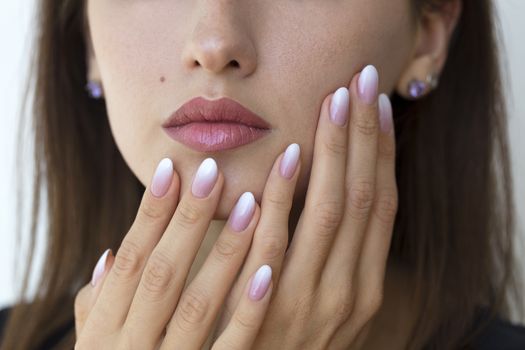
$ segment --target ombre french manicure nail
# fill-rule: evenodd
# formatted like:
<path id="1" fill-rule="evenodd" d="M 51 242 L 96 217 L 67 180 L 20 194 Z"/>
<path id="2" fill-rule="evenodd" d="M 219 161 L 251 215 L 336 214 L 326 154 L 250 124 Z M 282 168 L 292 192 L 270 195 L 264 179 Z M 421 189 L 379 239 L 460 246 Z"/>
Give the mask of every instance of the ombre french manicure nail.
<path id="1" fill-rule="evenodd" d="M 241 195 L 236 204 L 230 216 L 229 222 L 230 226 L 234 231 L 239 232 L 244 231 L 248 226 L 252 218 L 254 212 L 255 206 L 255 200 L 254 195 L 250 192 L 246 192 Z"/>
<path id="2" fill-rule="evenodd" d="M 252 279 L 249 291 L 249 297 L 251 300 L 258 301 L 264 297 L 269 287 L 271 281 L 272 273 L 272 268 L 268 265 L 262 265 L 257 271 Z"/>
<path id="3" fill-rule="evenodd" d="M 154 174 L 151 186 L 151 190 L 152 194 L 156 197 L 163 197 L 167 193 L 170 186 L 173 174 L 173 165 L 172 161 L 168 158 L 163 158 L 159 163 Z"/>
<path id="4" fill-rule="evenodd" d="M 378 85 L 379 79 L 377 69 L 372 65 L 367 65 L 362 71 L 359 77 L 358 84 L 358 92 L 361 99 L 367 104 L 372 104 L 376 101 L 378 93 Z"/>
<path id="5" fill-rule="evenodd" d="M 192 194 L 199 198 L 204 198 L 208 196 L 211 192 L 216 182 L 218 175 L 218 169 L 215 160 L 211 158 L 207 158 L 202 162 L 197 171 L 192 185 Z"/>
<path id="6" fill-rule="evenodd" d="M 345 87 L 341 87 L 336 91 L 332 97 L 330 109 L 330 117 L 332 122 L 340 126 L 344 126 L 348 118 L 349 102 L 350 97 L 348 89 Z"/>
<path id="7" fill-rule="evenodd" d="M 300 153 L 300 146 L 295 143 L 288 146 L 281 160 L 280 167 L 280 175 L 288 179 L 292 178 L 294 174 L 298 164 Z"/>
<path id="8" fill-rule="evenodd" d="M 388 134 L 392 131 L 393 127 L 393 113 L 391 103 L 389 97 L 385 94 L 381 94 L 379 97 L 379 110 L 380 128 L 383 133 Z"/>
<path id="9" fill-rule="evenodd" d="M 91 283 L 92 286 L 95 287 L 104 273 L 106 265 L 108 255 L 110 254 L 111 250 L 112 249 L 107 249 L 101 256 L 97 262 L 97 263 L 93 271 Z"/>

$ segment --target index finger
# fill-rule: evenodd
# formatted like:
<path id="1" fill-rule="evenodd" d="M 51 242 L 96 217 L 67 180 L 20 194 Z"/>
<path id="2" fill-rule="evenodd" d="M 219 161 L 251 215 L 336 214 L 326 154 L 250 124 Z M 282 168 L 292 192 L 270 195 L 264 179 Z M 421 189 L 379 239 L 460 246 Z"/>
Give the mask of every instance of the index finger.
<path id="1" fill-rule="evenodd" d="M 295 280 L 306 281 L 305 274 L 318 276 L 322 270 L 344 210 L 344 191 L 348 138 L 347 130 L 348 126 L 348 116 L 350 99 L 349 92 L 345 86 L 326 98 L 322 106 L 316 136 L 312 168 L 304 208 L 296 228 L 287 257 L 287 274 Z"/>
<path id="2" fill-rule="evenodd" d="M 158 165 L 150 185 L 145 190 L 135 219 L 130 229 L 124 238 L 116 254 L 112 268 L 108 273 L 92 312 L 98 313 L 104 321 L 105 331 L 111 331 L 120 328 L 125 320 L 147 259 L 163 234 L 174 212 L 178 202 L 180 181 L 178 175 L 174 172 L 172 160 L 165 158 Z"/>

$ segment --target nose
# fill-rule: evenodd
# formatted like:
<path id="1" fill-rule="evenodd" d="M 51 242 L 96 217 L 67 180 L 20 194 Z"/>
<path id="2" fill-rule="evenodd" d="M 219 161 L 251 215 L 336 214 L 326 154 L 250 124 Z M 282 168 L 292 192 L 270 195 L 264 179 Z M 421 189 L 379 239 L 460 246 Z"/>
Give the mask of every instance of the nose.
<path id="1" fill-rule="evenodd" d="M 253 73 L 257 65 L 255 46 L 249 34 L 249 29 L 244 18 L 250 18 L 242 11 L 248 11 L 248 7 L 244 8 L 237 1 L 219 0 L 196 2 L 203 11 L 198 19 L 190 37 L 185 44 L 182 53 L 183 64 L 189 70 L 194 70 L 200 67 L 209 73 L 216 74 L 221 74 L 231 71 L 235 74 L 244 77 Z"/>

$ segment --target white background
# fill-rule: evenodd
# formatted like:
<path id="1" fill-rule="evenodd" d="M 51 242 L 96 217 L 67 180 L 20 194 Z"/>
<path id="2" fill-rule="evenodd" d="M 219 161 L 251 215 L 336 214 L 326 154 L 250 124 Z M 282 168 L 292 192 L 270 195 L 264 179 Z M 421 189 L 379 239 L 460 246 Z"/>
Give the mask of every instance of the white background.
<path id="1" fill-rule="evenodd" d="M 26 62 L 31 50 L 30 41 L 35 21 L 33 17 L 34 0 L 0 1 L 0 45 L 2 53 L 0 57 L 0 157 L 2 170 L 0 172 L 0 306 L 14 302 L 14 276 L 15 236 L 14 231 L 17 214 L 15 203 L 15 177 L 21 175 L 14 171 L 15 159 L 15 145 L 19 109 L 26 73 Z M 520 256 L 524 256 L 525 226 L 525 158 L 525 107 L 525 69 L 523 65 L 525 61 L 525 26 L 522 21 L 525 13 L 525 0 L 495 0 L 499 8 L 506 49 L 505 59 L 507 63 L 510 80 L 507 84 L 509 86 L 508 101 L 510 112 L 510 134 L 514 167 L 515 189 L 521 241 L 515 243 Z M 31 161 L 30 156 L 23 161 Z M 23 175 L 30 178 L 31 174 Z M 525 324 L 525 318 L 520 321 Z"/>

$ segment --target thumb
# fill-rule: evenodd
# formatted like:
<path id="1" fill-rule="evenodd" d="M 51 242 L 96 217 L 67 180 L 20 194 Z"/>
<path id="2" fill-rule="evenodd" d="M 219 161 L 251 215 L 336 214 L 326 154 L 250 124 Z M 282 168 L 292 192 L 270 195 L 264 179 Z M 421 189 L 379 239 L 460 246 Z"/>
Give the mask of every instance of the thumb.
<path id="1" fill-rule="evenodd" d="M 77 339 L 81 332 L 92 308 L 93 308 L 104 283 L 107 273 L 110 269 L 114 261 L 114 257 L 112 253 L 111 249 L 107 249 L 99 259 L 93 271 L 91 282 L 80 289 L 75 298 L 74 304 L 75 326 Z"/>

